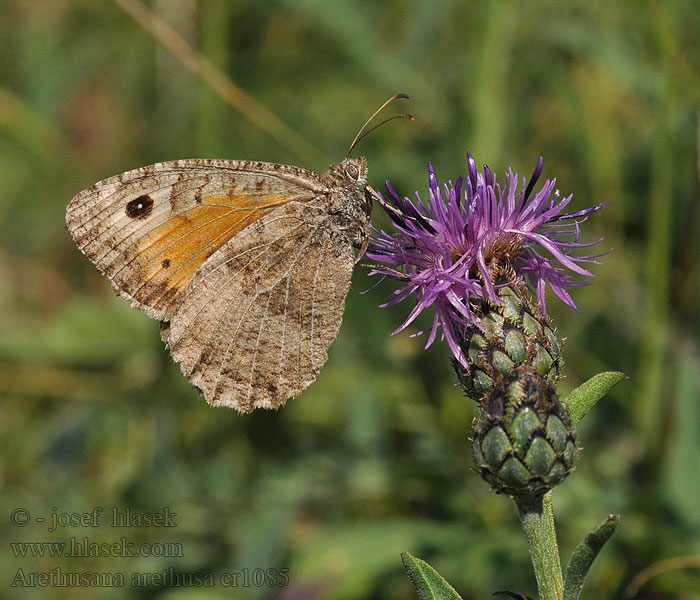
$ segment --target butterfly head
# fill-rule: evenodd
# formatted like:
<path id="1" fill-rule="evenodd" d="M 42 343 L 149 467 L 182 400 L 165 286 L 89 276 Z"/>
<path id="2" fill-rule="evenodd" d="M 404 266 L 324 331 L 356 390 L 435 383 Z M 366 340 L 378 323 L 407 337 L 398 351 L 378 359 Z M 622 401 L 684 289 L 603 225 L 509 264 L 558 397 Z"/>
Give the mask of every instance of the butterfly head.
<path id="1" fill-rule="evenodd" d="M 322 176 L 331 188 L 346 190 L 346 193 L 353 193 L 353 190 L 363 191 L 367 182 L 367 163 L 365 157 L 347 157 L 341 162 L 330 167 Z"/>

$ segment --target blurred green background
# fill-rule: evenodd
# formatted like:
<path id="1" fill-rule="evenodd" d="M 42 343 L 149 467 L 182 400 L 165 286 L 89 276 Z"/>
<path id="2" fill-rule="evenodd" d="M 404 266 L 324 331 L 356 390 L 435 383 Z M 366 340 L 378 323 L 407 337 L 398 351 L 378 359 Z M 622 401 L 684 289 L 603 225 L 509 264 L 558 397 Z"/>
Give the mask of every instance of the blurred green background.
<path id="1" fill-rule="evenodd" d="M 546 177 L 556 176 L 562 193 L 574 192 L 574 211 L 605 200 L 612 205 L 589 220 L 582 237 L 615 248 L 595 270 L 595 284 L 573 291 L 579 314 L 550 297 L 551 315 L 566 343 L 563 394 L 600 370 L 621 370 L 630 375 L 579 425 L 579 440 L 584 449 L 575 474 L 553 493 L 564 561 L 580 538 L 609 513 L 621 513 L 621 527 L 598 559 L 584 591 L 584 598 L 700 599 L 700 352 L 700 212 L 698 176 L 698 110 L 700 106 L 700 2 L 607 2 L 279 0 L 159 0 L 149 3 L 156 20 L 135 19 L 126 10 L 133 2 L 81 0 L 1 0 L 0 7 L 0 483 L 0 597 L 67 598 L 415 599 L 398 554 L 406 550 L 429 561 L 469 600 L 506 588 L 534 596 L 537 591 L 513 503 L 491 493 L 473 471 L 467 437 L 476 408 L 457 390 L 444 343 L 423 351 L 424 338 L 389 337 L 411 307 L 376 308 L 395 285 L 388 281 L 360 296 L 373 282 L 358 268 L 339 337 L 317 382 L 277 413 L 259 411 L 250 416 L 208 407 L 180 374 L 159 340 L 157 324 L 115 297 L 109 284 L 78 251 L 64 228 L 65 205 L 78 191 L 107 176 L 157 161 L 188 157 L 248 158 L 297 164 L 318 170 L 342 159 L 356 130 L 381 102 L 397 91 L 412 95 L 394 107 L 415 114 L 416 123 L 394 122 L 365 139 L 355 153 L 366 155 L 375 187 L 388 178 L 402 194 L 426 193 L 428 159 L 445 181 L 466 172 L 465 150 L 502 176 L 508 164 L 527 177 L 542 154 Z M 97 542 L 180 543 L 181 557 L 15 558 L 9 542 L 62 542 L 73 536 Z M 131 573 L 160 573 L 170 568 L 181 573 L 252 573 L 256 569 L 288 569 L 288 586 L 131 587 Z M 96 508 L 175 513 L 176 528 L 111 528 L 106 514 L 100 527 L 47 528 L 53 512 L 84 513 Z M 48 572 L 58 567 L 64 572 L 124 572 L 125 588 L 9 587 L 18 572 Z M 153 28 L 165 23 L 275 118 L 216 79 L 205 83 L 157 40 Z M 33 518 L 26 527 L 12 526 L 9 515 L 20 506 Z M 374 224 L 387 224 L 377 210 Z"/>

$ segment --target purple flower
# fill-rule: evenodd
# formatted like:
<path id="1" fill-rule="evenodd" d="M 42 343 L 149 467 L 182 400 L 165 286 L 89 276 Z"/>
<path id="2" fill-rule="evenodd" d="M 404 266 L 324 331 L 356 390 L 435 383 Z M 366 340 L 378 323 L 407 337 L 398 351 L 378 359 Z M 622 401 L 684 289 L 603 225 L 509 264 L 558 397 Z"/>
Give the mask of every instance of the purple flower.
<path id="1" fill-rule="evenodd" d="M 572 256 L 572 251 L 596 245 L 602 238 L 590 243 L 579 243 L 579 226 L 592 213 L 604 207 L 605 202 L 577 212 L 560 214 L 572 199 L 572 195 L 561 198 L 554 179 L 546 180 L 539 191 L 532 193 L 544 165 L 541 157 L 528 184 L 518 191 L 518 176 L 509 168 L 504 187 L 496 182 L 496 175 L 485 165 L 482 173 L 478 172 L 472 155 L 467 152 L 469 176 L 444 185 L 444 197 L 432 166 L 429 162 L 429 200 L 424 204 L 416 191 L 416 202 L 400 197 L 386 181 L 388 200 L 379 194 L 377 199 L 392 220 L 395 232 L 376 231 L 371 237 L 366 256 L 380 263 L 374 266 L 369 275 L 380 274 L 404 283 L 381 306 L 391 306 L 415 294 L 417 304 L 394 334 L 404 329 L 427 307 L 435 307 L 432 327 L 415 335 L 429 332 L 426 348 L 432 344 L 440 330 L 456 360 L 468 368 L 459 340 L 464 329 L 471 326 L 482 327 L 470 307 L 471 303 L 486 300 L 499 303 L 496 289 L 519 278 L 525 279 L 535 291 L 540 308 L 546 315 L 545 291 L 546 283 L 565 304 L 577 309 L 567 289 L 584 285 L 594 276 L 581 263 L 598 263 L 594 259 L 603 254 Z M 502 272 L 514 273 L 512 281 L 492 281 L 495 272 Z"/>

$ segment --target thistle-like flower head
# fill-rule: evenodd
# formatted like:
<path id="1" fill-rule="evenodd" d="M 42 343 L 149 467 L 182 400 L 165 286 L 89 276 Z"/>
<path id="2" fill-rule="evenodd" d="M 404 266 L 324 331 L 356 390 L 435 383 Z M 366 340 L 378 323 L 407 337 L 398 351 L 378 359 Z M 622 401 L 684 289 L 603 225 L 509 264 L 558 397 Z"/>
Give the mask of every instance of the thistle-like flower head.
<path id="1" fill-rule="evenodd" d="M 555 188 L 556 179 L 547 179 L 538 191 L 533 191 L 544 165 L 541 158 L 527 185 L 524 179 L 520 191 L 518 175 L 509 169 L 503 186 L 497 183 L 495 174 L 486 166 L 479 173 L 472 155 L 468 153 L 468 176 L 439 186 L 433 165 L 429 163 L 429 200 L 424 203 L 416 191 L 416 201 L 400 197 L 386 181 L 388 198 L 378 195 L 379 202 L 392 220 L 395 232 L 375 231 L 370 241 L 366 256 L 378 262 L 369 274 L 381 274 L 403 283 L 382 306 L 390 306 L 414 295 L 417 303 L 395 334 L 404 329 L 426 308 L 434 306 L 435 311 L 426 346 L 431 345 L 440 330 L 452 353 L 463 366 L 468 367 L 460 339 L 465 327 L 482 327 L 472 307 L 481 300 L 501 303 L 496 290 L 523 278 L 534 289 L 541 311 L 546 315 L 545 293 L 547 284 L 564 303 L 577 309 L 567 289 L 587 284 L 593 275 L 581 264 L 595 262 L 601 254 L 572 255 L 574 251 L 593 246 L 602 240 L 585 243 L 579 242 L 580 225 L 592 213 L 604 207 L 605 203 L 572 213 L 562 212 L 572 199 L 572 194 L 562 198 Z"/>

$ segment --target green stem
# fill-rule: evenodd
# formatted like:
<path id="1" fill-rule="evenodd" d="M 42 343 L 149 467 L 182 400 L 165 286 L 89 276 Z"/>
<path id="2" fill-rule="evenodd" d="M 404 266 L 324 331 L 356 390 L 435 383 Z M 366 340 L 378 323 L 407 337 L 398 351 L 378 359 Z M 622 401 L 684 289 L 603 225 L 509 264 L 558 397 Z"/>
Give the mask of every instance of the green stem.
<path id="1" fill-rule="evenodd" d="M 554 523 L 550 490 L 546 495 L 537 498 L 528 500 L 516 500 L 520 520 L 527 539 L 538 588 L 539 600 L 562 600 L 563 594 L 563 579 Z"/>

